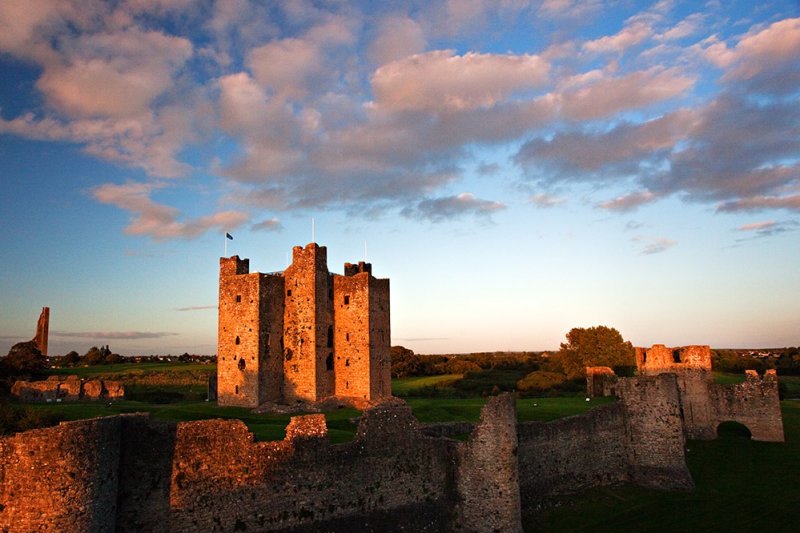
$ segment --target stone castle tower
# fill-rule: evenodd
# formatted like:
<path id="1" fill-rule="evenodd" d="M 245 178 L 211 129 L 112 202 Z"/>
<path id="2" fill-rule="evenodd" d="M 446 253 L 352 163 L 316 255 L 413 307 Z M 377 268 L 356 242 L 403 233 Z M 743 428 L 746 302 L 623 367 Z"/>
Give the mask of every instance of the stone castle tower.
<path id="1" fill-rule="evenodd" d="M 305 247 L 294 246 L 292 263 L 283 273 L 249 273 L 249 260 L 236 256 L 220 259 L 217 385 L 218 404 L 254 407 L 266 402 L 285 403 L 314 402 L 333 397 L 358 405 L 390 395 L 390 319 L 389 280 L 372 277 L 370 263 L 344 264 L 344 275 L 330 274 L 327 267 L 327 249 L 312 242 Z"/>

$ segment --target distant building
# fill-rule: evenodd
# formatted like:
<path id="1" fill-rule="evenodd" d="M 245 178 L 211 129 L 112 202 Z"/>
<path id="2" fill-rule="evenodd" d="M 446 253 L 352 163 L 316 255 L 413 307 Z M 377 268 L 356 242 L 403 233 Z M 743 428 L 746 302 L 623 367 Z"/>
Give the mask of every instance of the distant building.
<path id="1" fill-rule="evenodd" d="M 249 273 L 249 260 L 236 256 L 220 259 L 217 377 L 217 398 L 220 405 L 255 407 L 266 402 L 282 403 L 313 402 L 334 398 L 358 405 L 391 395 L 390 368 L 390 313 L 389 280 L 373 278 L 370 263 L 344 264 L 344 275 L 328 273 L 326 248 L 310 242 L 306 247 L 294 246 L 292 264 L 282 273 Z"/>

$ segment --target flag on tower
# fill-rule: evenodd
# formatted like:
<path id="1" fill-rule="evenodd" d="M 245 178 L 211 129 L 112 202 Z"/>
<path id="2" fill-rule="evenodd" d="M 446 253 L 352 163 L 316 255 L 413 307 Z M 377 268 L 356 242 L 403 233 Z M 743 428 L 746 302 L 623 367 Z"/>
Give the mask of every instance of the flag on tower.
<path id="1" fill-rule="evenodd" d="M 226 232 L 226 238 L 230 240 L 233 240 L 233 238 L 231 234 Z"/>

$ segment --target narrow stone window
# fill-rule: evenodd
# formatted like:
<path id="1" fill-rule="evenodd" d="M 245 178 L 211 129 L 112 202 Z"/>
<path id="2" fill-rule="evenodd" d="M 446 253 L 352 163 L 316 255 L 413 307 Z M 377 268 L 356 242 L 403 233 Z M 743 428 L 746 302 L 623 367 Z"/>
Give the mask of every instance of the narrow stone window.
<path id="1" fill-rule="evenodd" d="M 345 364 L 345 366 L 349 366 L 349 359 L 350 358 L 346 359 Z"/>
<path id="2" fill-rule="evenodd" d="M 330 352 L 326 359 L 326 368 L 328 371 L 332 371 L 333 369 L 334 364 L 333 359 L 333 354 L 331 353 Z"/>
<path id="3" fill-rule="evenodd" d="M 674 350 L 673 353 L 673 362 L 676 363 L 681 363 L 680 352 L 679 350 Z"/>
<path id="4" fill-rule="evenodd" d="M 235 344 L 238 345 L 240 344 L 240 337 L 238 336 L 236 336 L 235 340 Z"/>
<path id="5" fill-rule="evenodd" d="M 241 301 L 241 295 L 236 295 L 235 301 L 237 302 L 235 303 L 240 303 Z"/>
<path id="6" fill-rule="evenodd" d="M 645 350 L 642 355 L 642 364 L 645 364 L 646 362 L 647 357 L 647 353 Z"/>
<path id="7" fill-rule="evenodd" d="M 350 299 L 349 295 L 345 295 L 344 298 L 344 305 L 349 305 L 349 301 Z"/>
<path id="8" fill-rule="evenodd" d="M 237 384 L 235 387 L 235 394 L 238 395 L 239 393 L 239 387 Z"/>
<path id="9" fill-rule="evenodd" d="M 349 343 L 350 337 L 349 333 L 350 332 L 346 333 L 346 341 L 348 341 Z"/>
<path id="10" fill-rule="evenodd" d="M 239 359 L 238 368 L 240 371 L 244 371 L 246 366 L 245 359 L 243 358 L 241 358 Z"/>
<path id="11" fill-rule="evenodd" d="M 328 326 L 327 335 L 327 347 L 333 347 L 334 343 L 334 341 L 333 326 Z"/>
<path id="12" fill-rule="evenodd" d="M 287 291 L 287 296 L 290 297 L 292 296 L 292 290 L 290 289 L 288 290 Z"/>

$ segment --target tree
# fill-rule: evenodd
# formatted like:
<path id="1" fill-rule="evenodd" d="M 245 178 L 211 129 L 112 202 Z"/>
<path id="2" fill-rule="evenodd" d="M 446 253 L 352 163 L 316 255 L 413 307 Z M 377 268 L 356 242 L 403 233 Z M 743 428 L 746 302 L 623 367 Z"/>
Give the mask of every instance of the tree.
<path id="1" fill-rule="evenodd" d="M 10 350 L 8 354 L 2 361 L 2 366 L 6 368 L 4 373 L 11 375 L 26 374 L 34 374 L 43 370 L 47 365 L 47 357 L 42 354 L 34 341 L 28 341 L 15 344 Z"/>
<path id="2" fill-rule="evenodd" d="M 89 366 L 92 366 L 100 364 L 104 362 L 105 357 L 99 348 L 94 346 L 82 357 L 82 363 Z"/>
<path id="3" fill-rule="evenodd" d="M 571 380 L 585 375 L 585 366 L 629 366 L 635 364 L 635 351 L 631 343 L 624 340 L 618 330 L 604 326 L 598 326 L 587 328 L 574 328 L 568 332 L 566 336 L 567 342 L 560 345 L 560 350 L 557 355 L 565 372 Z"/>
<path id="4" fill-rule="evenodd" d="M 73 350 L 68 353 L 64 356 L 62 361 L 65 366 L 71 366 L 77 364 L 80 360 L 80 356 L 77 352 Z"/>

